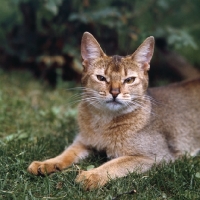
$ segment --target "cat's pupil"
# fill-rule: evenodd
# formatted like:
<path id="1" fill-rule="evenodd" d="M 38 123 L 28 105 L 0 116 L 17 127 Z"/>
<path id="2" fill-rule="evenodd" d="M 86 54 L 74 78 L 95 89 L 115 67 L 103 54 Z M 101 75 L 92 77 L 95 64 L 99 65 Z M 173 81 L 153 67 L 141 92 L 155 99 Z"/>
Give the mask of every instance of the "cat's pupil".
<path id="1" fill-rule="evenodd" d="M 97 74 L 97 79 L 100 81 L 106 81 L 106 78 L 104 76 L 98 75 Z"/>

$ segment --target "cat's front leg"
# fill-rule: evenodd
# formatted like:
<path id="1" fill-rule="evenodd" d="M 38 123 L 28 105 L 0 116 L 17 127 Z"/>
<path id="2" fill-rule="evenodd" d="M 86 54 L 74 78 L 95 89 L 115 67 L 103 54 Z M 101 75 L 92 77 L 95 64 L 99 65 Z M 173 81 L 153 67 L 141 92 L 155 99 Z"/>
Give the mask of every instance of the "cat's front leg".
<path id="1" fill-rule="evenodd" d="M 43 161 L 36 161 L 32 162 L 28 168 L 28 171 L 33 174 L 35 175 L 39 175 L 48 174 L 58 171 L 60 171 L 68 167 L 74 163 L 78 162 L 79 160 L 84 158 L 88 156 L 89 155 L 89 151 L 87 147 L 81 143 L 79 142 L 75 142 L 70 146 L 61 154 L 56 157 Z"/>
<path id="2" fill-rule="evenodd" d="M 84 184 L 83 185 L 84 189 L 88 190 L 93 189 L 104 186 L 110 179 L 113 179 L 126 176 L 128 174 L 135 171 L 138 172 L 144 172 L 151 168 L 151 167 L 155 161 L 154 160 L 147 157 L 141 156 L 124 156 L 112 160 L 104 164 L 97 168 L 87 171 L 83 171 L 77 176 L 76 181 L 76 182 Z"/>

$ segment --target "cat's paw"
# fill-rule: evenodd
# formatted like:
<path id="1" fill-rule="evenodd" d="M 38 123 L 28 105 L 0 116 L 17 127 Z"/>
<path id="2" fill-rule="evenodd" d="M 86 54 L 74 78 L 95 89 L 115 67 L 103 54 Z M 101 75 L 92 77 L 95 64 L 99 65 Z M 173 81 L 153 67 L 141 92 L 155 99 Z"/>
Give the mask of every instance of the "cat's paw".
<path id="1" fill-rule="evenodd" d="M 81 183 L 84 189 L 86 190 L 90 190 L 98 188 L 104 186 L 108 181 L 109 180 L 107 176 L 105 176 L 101 173 L 99 173 L 95 168 L 94 170 L 86 171 L 81 171 L 79 175 L 77 176 L 75 181 L 78 183 Z"/>
<path id="2" fill-rule="evenodd" d="M 49 160 L 41 162 L 39 161 L 35 161 L 31 163 L 27 170 L 31 173 L 35 175 L 41 175 L 50 174 L 57 171 L 61 171 L 62 169 L 62 163 L 60 163 L 53 161 L 50 160 L 48 161 Z"/>

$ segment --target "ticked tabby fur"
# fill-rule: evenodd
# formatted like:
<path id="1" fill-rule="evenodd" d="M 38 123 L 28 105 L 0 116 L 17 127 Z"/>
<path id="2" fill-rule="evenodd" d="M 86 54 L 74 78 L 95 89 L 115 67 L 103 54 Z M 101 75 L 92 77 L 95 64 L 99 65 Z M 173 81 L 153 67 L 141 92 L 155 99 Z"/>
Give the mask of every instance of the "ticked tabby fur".
<path id="1" fill-rule="evenodd" d="M 107 155 L 111 160 L 96 168 L 86 171 L 81 171 L 76 178 L 76 182 L 82 182 L 86 189 L 92 189 L 104 185 L 111 179 L 125 176 L 131 172 L 136 171 L 144 172 L 150 169 L 153 164 L 158 164 L 163 161 L 168 162 L 176 159 L 187 152 L 193 155 L 200 149 L 200 79 L 173 84 L 167 86 L 148 89 L 148 72 L 154 49 L 154 38 L 151 36 L 146 39 L 133 54 L 125 57 L 116 55 L 114 56 L 107 56 L 102 50 L 95 38 L 90 33 L 85 32 L 82 39 L 81 48 L 81 53 L 83 60 L 83 72 L 82 77 L 83 93 L 83 97 L 78 109 L 78 115 L 79 133 L 72 144 L 61 154 L 54 158 L 43 161 L 36 161 L 32 162 L 28 169 L 29 172 L 36 175 L 45 173 L 49 174 L 58 170 L 62 170 L 88 156 L 93 148 L 99 151 L 105 151 Z"/>

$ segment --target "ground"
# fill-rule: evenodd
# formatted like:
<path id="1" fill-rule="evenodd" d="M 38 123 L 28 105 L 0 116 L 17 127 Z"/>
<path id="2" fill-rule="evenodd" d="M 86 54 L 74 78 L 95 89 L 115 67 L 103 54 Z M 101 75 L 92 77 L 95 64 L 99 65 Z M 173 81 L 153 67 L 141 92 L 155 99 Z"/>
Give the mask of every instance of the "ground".
<path id="1" fill-rule="evenodd" d="M 71 143 L 77 131 L 76 118 L 76 103 L 78 91 L 67 88 L 78 86 L 72 82 L 59 83 L 56 89 L 49 89 L 44 83 L 34 79 L 28 72 L 17 72 L 7 73 L 0 71 L 0 199 L 80 199 L 104 199 L 116 200 L 136 199 L 153 200 L 168 199 L 180 200 L 187 199 L 200 199 L 200 156 L 193 158 L 187 158 L 185 156 L 174 163 L 166 165 L 154 167 L 151 171 L 139 175 L 135 173 L 131 174 L 127 177 L 112 181 L 104 187 L 93 191 L 84 191 L 81 186 L 74 181 L 79 169 L 88 170 L 101 164 L 106 161 L 106 157 L 95 153 L 87 159 L 61 172 L 56 173 L 49 176 L 33 176 L 27 172 L 28 165 L 34 160 L 41 160 L 52 157 L 60 153 L 67 146 Z"/>

